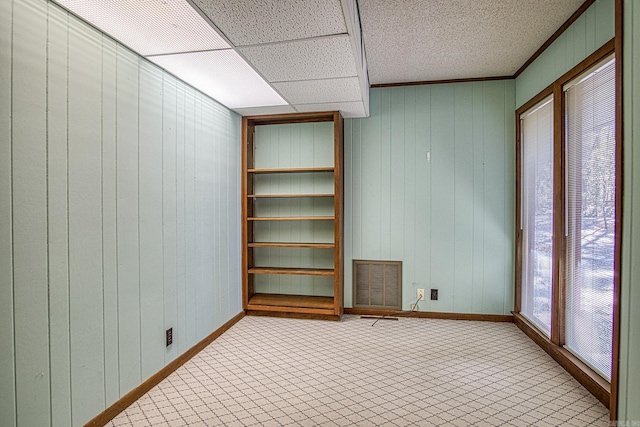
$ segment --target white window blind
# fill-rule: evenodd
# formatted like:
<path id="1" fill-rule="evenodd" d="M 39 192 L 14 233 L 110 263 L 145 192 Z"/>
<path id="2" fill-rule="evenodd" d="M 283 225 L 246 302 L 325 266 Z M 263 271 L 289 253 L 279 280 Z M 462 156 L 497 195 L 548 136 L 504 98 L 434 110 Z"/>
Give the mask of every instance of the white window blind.
<path id="1" fill-rule="evenodd" d="M 521 116 L 521 155 L 522 175 L 521 198 L 521 226 L 523 233 L 522 298 L 521 313 L 545 333 L 550 336 L 551 324 L 551 311 L 553 228 L 553 99 L 549 98 L 531 109 Z"/>
<path id="2" fill-rule="evenodd" d="M 615 180 L 616 174 L 615 151 L 615 71 L 614 60 L 610 58 L 565 86 L 566 160 L 567 245 L 566 260 L 566 347 L 607 379 L 611 378 L 613 305 L 613 284 L 615 232 Z"/>

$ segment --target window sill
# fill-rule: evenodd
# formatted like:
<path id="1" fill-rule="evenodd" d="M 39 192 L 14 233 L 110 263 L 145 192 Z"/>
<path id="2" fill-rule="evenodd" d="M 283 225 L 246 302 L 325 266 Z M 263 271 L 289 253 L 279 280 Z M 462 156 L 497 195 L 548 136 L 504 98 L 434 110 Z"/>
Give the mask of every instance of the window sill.
<path id="1" fill-rule="evenodd" d="M 604 405 L 608 408 L 610 407 L 610 392 L 611 388 L 610 383 L 566 349 L 553 343 L 528 320 L 519 313 L 513 312 L 514 323 L 528 336 L 557 362 Z"/>

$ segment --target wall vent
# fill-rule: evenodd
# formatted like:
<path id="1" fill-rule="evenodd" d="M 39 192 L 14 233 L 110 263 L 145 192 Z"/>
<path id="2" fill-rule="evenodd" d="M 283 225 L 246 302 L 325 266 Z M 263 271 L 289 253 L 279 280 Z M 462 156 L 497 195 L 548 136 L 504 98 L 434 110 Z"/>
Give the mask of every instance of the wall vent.
<path id="1" fill-rule="evenodd" d="M 353 287 L 354 291 L 353 300 L 353 308 L 373 308 L 395 310 L 402 310 L 402 261 L 377 261 L 353 260 Z"/>

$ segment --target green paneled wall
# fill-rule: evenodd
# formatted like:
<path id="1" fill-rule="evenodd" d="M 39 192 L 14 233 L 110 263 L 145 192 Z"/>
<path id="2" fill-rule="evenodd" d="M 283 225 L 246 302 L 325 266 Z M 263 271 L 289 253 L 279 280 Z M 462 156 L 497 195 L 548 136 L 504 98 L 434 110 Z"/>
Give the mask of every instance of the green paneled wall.
<path id="1" fill-rule="evenodd" d="M 621 292 L 620 300 L 621 308 L 619 391 L 619 402 L 618 419 L 633 422 L 640 422 L 640 264 L 637 260 L 640 256 L 640 56 L 640 3 L 636 0 L 624 0 L 623 68 L 623 99 L 624 116 L 623 137 L 624 150 L 623 221 L 622 228 L 623 234 L 622 253 Z"/>
<path id="2" fill-rule="evenodd" d="M 352 306 L 352 259 L 403 261 L 403 309 L 415 301 L 416 288 L 439 288 L 439 301 L 421 301 L 419 310 L 466 313 L 508 314 L 513 309 L 515 152 L 514 147 L 515 84 L 513 80 L 372 89 L 370 97 L 370 118 L 345 120 L 345 306 Z"/>
<path id="3" fill-rule="evenodd" d="M 0 303 L 0 426 L 82 425 L 240 311 L 240 117 L 45 0 L 0 1 Z M 165 349 L 164 330 L 174 327 L 174 345 Z"/>
<path id="4" fill-rule="evenodd" d="M 516 108 L 518 108 L 554 81 L 572 68 L 608 41 L 614 37 L 614 0 L 598 0 L 586 11 L 527 68 L 516 80 Z"/>
<path id="5" fill-rule="evenodd" d="M 256 168 L 316 167 L 332 167 L 334 160 L 333 122 L 312 123 L 257 126 L 254 139 Z M 334 241 L 332 221 L 257 221 L 254 225 L 254 237 L 257 242 L 306 242 L 325 243 Z M 334 189 L 333 173 L 328 172 L 310 174 L 306 173 L 256 175 L 254 179 L 254 190 L 256 194 L 280 194 L 284 193 L 305 194 L 332 194 Z M 333 268 L 333 249 L 258 248 L 253 250 L 255 266 L 326 268 Z M 257 275 L 254 280 L 256 292 L 288 294 L 333 296 L 333 277 L 325 277 L 284 275 Z M 334 216 L 333 198 L 297 198 L 293 199 L 256 199 L 254 203 L 255 215 L 264 217 L 301 216 Z"/>

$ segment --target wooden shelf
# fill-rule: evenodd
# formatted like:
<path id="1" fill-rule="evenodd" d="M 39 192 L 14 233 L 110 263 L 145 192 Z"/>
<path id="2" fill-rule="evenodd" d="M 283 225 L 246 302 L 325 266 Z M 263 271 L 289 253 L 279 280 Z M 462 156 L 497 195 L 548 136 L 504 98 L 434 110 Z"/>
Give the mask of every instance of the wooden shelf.
<path id="1" fill-rule="evenodd" d="M 242 117 L 242 210 L 242 304 L 246 314 L 314 319 L 339 320 L 343 314 L 344 276 L 343 232 L 344 152 L 344 123 L 339 111 Z M 300 128 L 299 154 L 293 162 L 288 147 L 280 144 L 281 136 L 262 132 L 269 125 Z M 268 293 L 287 291 L 305 293 L 304 288 L 320 292 L 314 285 L 321 276 L 323 296 L 287 295 Z M 330 268 L 314 268 L 312 259 L 304 255 L 322 255 Z M 277 267 L 290 264 L 287 257 L 298 259 L 296 268 Z M 295 290 L 286 287 L 293 279 Z M 301 210 L 286 210 L 294 204 Z M 292 167 L 272 167 L 281 163 Z M 288 247 L 286 251 L 274 250 Z M 325 124 L 308 124 L 330 122 Z M 272 210 L 279 207 L 283 210 Z"/>
<path id="2" fill-rule="evenodd" d="M 250 221 L 299 221 L 328 220 L 332 220 L 336 219 L 332 216 L 306 216 L 304 217 L 248 217 L 247 220 Z"/>
<path id="3" fill-rule="evenodd" d="M 335 243 L 301 243 L 279 242 L 252 242 L 248 244 L 248 247 L 257 248 L 306 248 L 327 249 L 331 249 L 335 248 Z"/>
<path id="4" fill-rule="evenodd" d="M 296 295 L 272 294 L 254 294 L 249 300 L 249 306 L 262 306 L 271 307 L 275 306 L 282 307 L 311 308 L 316 309 L 333 310 L 334 306 L 334 301 L 333 297 L 312 296 Z"/>
<path id="5" fill-rule="evenodd" d="M 333 198 L 335 194 L 251 194 L 246 196 L 249 198 L 320 198 L 324 197 L 325 198 L 329 197 Z"/>
<path id="6" fill-rule="evenodd" d="M 247 169 L 247 173 L 260 174 L 288 173 L 303 173 L 326 172 L 334 172 L 335 168 L 333 167 L 313 167 L 309 168 L 271 168 L 251 169 Z"/>
<path id="7" fill-rule="evenodd" d="M 302 268 L 290 268 L 268 267 L 253 267 L 248 269 L 248 274 L 267 274 L 290 275 L 324 276 L 334 276 L 334 269 L 324 269 Z"/>

